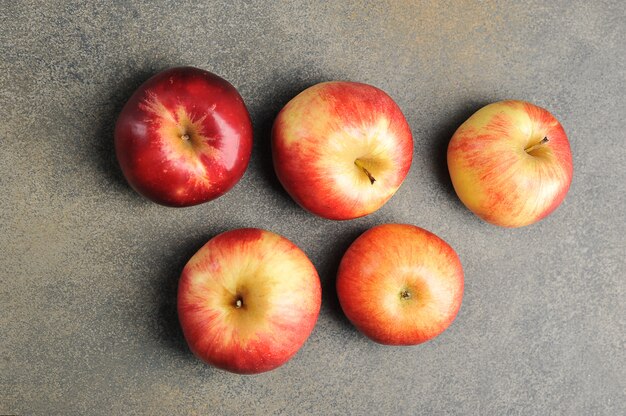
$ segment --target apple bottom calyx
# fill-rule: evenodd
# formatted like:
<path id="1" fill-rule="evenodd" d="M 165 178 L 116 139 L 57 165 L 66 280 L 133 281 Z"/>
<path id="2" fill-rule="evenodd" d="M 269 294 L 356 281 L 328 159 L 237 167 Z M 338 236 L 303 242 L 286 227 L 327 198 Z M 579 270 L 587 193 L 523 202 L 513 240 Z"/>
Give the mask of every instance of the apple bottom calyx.
<path id="1" fill-rule="evenodd" d="M 406 224 L 384 224 L 369 229 L 354 241 L 343 256 L 337 273 L 336 286 L 337 294 L 341 307 L 349 321 L 366 336 L 378 343 L 386 345 L 416 345 L 436 337 L 449 327 L 456 316 L 462 301 L 464 280 L 462 267 L 458 255 L 444 240 L 421 228 Z"/>

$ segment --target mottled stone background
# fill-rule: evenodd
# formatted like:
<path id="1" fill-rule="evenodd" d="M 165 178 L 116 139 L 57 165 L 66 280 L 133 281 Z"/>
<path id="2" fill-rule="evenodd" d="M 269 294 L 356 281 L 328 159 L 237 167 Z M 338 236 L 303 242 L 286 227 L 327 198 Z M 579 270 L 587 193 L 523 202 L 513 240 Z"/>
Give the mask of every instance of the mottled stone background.
<path id="1" fill-rule="evenodd" d="M 625 243 L 626 227 L 626 137 L 626 7 L 623 1 L 335 1 L 331 2 L 207 1 L 1 1 L 0 12 L 0 414 L 40 415 L 229 414 L 621 415 L 626 413 Z M 183 264 L 207 240 L 220 231 L 243 226 L 262 227 L 284 235 L 304 249 L 319 270 L 324 288 L 323 306 L 316 329 L 296 358 L 276 371 L 250 378 L 214 370 L 194 358 L 183 341 L 175 312 L 176 283 Z M 414 132 L 415 148 L 413 166 L 402 188 L 383 209 L 365 218 L 339 223 L 316 218 L 299 208 L 281 188 L 272 169 L 268 134 L 277 111 L 295 94 L 316 82 L 335 79 L 361 81 L 382 87 L 401 105 Z M 114 157 L 112 133 L 117 114 L 134 89 L 158 70 L 184 63 L 219 73 L 238 88 L 250 109 L 255 129 L 255 147 L 245 178 L 227 195 L 211 203 L 187 209 L 164 208 L 140 198 L 126 184 Z M 446 144 L 458 125 L 484 104 L 506 98 L 524 99 L 548 108 L 562 121 L 572 145 L 576 173 L 567 199 L 554 214 L 538 224 L 514 231 L 482 223 L 461 205 L 451 186 L 445 163 Z M 433 341 L 417 347 L 393 348 L 375 345 L 359 334 L 342 315 L 333 288 L 340 255 L 357 235 L 373 225 L 391 221 L 415 224 L 439 234 L 458 251 L 466 271 L 466 291 L 460 314 L 449 330 Z"/>

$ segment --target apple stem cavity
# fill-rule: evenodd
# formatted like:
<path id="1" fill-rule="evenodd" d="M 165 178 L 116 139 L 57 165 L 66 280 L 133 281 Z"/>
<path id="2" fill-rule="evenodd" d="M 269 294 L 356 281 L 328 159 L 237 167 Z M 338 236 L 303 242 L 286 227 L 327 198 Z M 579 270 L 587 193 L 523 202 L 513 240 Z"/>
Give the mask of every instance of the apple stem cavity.
<path id="1" fill-rule="evenodd" d="M 544 137 L 540 142 L 536 144 L 526 148 L 525 149 L 526 152 L 529 153 L 541 147 L 548 142 L 549 142 L 549 139 L 546 137 Z"/>
<path id="2" fill-rule="evenodd" d="M 373 185 L 376 180 L 370 172 L 363 166 L 362 162 L 358 159 L 356 159 L 354 163 L 358 167 L 366 174 L 370 181 L 372 185 Z"/>

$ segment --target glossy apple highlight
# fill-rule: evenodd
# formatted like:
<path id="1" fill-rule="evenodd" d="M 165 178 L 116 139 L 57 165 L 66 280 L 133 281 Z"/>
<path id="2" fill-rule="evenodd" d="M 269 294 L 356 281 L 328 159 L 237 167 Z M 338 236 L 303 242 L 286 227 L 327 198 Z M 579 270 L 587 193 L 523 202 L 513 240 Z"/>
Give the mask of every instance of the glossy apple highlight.
<path id="1" fill-rule="evenodd" d="M 129 184 L 142 195 L 160 204 L 177 207 L 196 205 L 219 197 L 232 188 L 244 174 L 250 158 L 252 143 L 252 127 L 249 115 L 242 98 L 232 85 L 215 74 L 193 67 L 180 67 L 166 70 L 152 77 L 137 89 L 123 108 L 115 126 L 115 142 L 116 154 L 121 168 Z"/>

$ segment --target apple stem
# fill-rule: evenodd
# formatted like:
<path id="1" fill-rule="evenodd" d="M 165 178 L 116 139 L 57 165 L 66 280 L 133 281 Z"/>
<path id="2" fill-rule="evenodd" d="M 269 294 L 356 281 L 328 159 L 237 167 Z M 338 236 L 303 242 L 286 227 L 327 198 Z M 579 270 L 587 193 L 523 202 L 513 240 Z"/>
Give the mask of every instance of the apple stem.
<path id="1" fill-rule="evenodd" d="M 403 290 L 400 294 L 401 298 L 405 300 L 411 298 L 411 293 L 407 290 Z"/>
<path id="2" fill-rule="evenodd" d="M 370 181 L 372 185 L 373 185 L 376 180 L 373 176 L 363 165 L 359 159 L 356 159 L 354 163 L 358 167 L 366 174 Z"/>
<path id="3" fill-rule="evenodd" d="M 243 300 L 241 298 L 237 298 L 235 303 L 235 307 L 237 308 L 241 308 L 243 305 Z"/>
<path id="4" fill-rule="evenodd" d="M 526 152 L 529 153 L 534 150 L 541 147 L 546 143 L 549 141 L 547 137 L 544 137 L 540 142 L 536 144 L 525 149 Z"/>
<path id="5" fill-rule="evenodd" d="M 190 138 L 191 137 L 187 134 L 183 134 L 181 137 L 182 140 L 184 141 L 188 141 Z"/>

